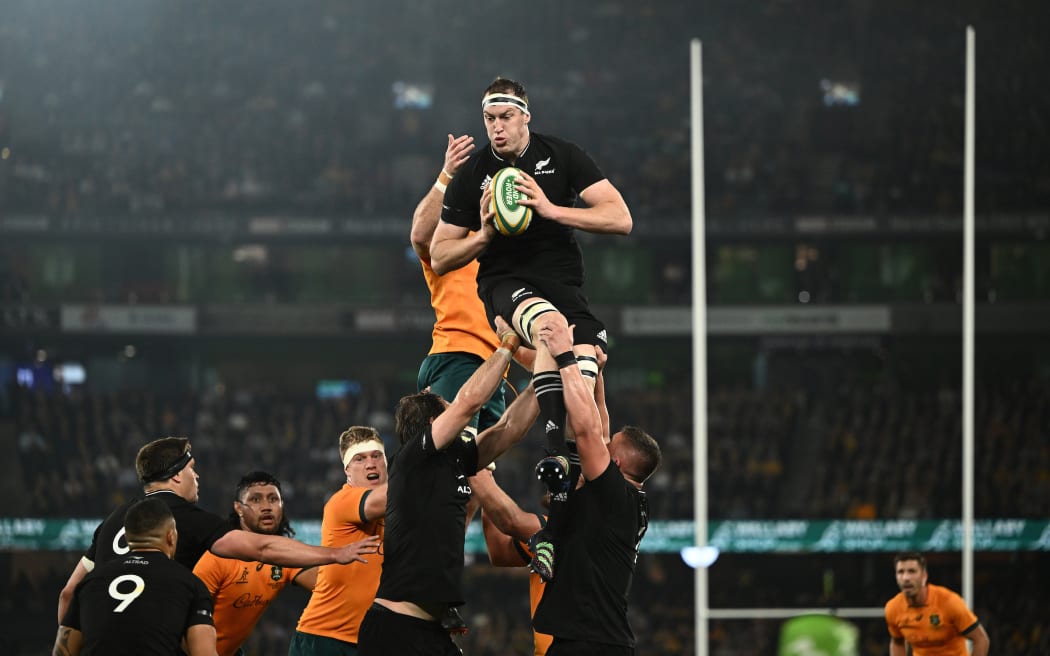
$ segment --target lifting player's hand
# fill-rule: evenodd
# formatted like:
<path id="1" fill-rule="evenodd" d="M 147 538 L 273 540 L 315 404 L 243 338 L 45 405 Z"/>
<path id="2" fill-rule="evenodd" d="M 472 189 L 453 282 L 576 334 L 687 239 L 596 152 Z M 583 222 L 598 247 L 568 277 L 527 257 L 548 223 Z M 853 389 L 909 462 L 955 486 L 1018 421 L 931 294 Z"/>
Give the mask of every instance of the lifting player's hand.
<path id="1" fill-rule="evenodd" d="M 565 317 L 561 313 L 549 312 L 539 316 L 537 320 L 539 324 L 536 331 L 537 339 L 546 346 L 551 355 L 556 355 L 573 351 L 573 326 L 569 326 Z"/>
<path id="2" fill-rule="evenodd" d="M 380 545 L 380 540 L 379 536 L 370 536 L 359 541 L 337 548 L 336 552 L 336 562 L 340 564 L 348 564 L 355 561 L 362 562 L 368 562 L 364 555 L 373 554 L 377 553 Z"/>
<path id="3" fill-rule="evenodd" d="M 552 218 L 555 214 L 555 206 L 547 197 L 543 190 L 538 183 L 536 179 L 523 171 L 521 175 L 517 177 L 515 187 L 526 196 L 518 201 L 519 205 L 530 207 L 533 209 L 534 214 L 547 218 Z"/>
<path id="4" fill-rule="evenodd" d="M 513 352 L 517 350 L 521 344 L 521 338 L 513 328 L 504 320 L 502 316 L 497 315 L 494 321 L 495 330 L 500 340 L 500 346 Z"/>
<path id="5" fill-rule="evenodd" d="M 603 371 L 608 360 L 608 355 L 600 346 L 596 346 L 596 357 L 599 369 L 599 373 Z"/>

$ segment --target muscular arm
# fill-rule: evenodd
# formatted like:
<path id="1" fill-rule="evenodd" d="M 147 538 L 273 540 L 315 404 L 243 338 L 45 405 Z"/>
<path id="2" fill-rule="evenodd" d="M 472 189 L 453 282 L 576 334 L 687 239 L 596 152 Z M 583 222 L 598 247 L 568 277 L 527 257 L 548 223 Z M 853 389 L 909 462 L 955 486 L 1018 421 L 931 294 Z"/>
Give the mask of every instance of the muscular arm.
<path id="1" fill-rule="evenodd" d="M 604 473 L 610 463 L 610 455 L 604 439 L 601 416 L 595 403 L 594 392 L 582 375 L 578 365 L 574 364 L 560 369 L 568 423 L 576 437 L 577 449 L 580 457 L 582 473 L 587 480 L 592 480 Z M 572 334 L 563 316 L 550 313 L 540 318 L 543 322 L 538 332 L 539 339 L 544 342 L 553 356 L 572 350 Z"/>
<path id="2" fill-rule="evenodd" d="M 189 627 L 186 632 L 185 637 L 185 644 L 188 656 L 217 656 L 216 634 L 216 630 L 214 626 L 207 624 L 198 624 Z"/>
<path id="3" fill-rule="evenodd" d="M 518 185 L 528 197 L 519 204 L 531 206 L 539 215 L 565 225 L 588 232 L 610 234 L 630 234 L 633 227 L 633 221 L 629 210 L 620 192 L 606 179 L 593 183 L 579 194 L 588 207 L 567 207 L 556 205 L 549 200 L 533 177 L 523 173 L 522 180 Z"/>
<path id="4" fill-rule="evenodd" d="M 430 242 L 433 236 L 440 217 L 444 193 L 432 186 L 421 200 L 414 211 L 410 237 L 413 249 L 420 260 L 427 263 L 431 262 L 430 249 Z"/>
<path id="5" fill-rule="evenodd" d="M 525 560 L 515 547 L 516 539 L 502 532 L 492 521 L 487 513 L 483 509 L 482 516 L 482 528 L 491 565 L 499 567 L 521 567 L 529 562 Z"/>
<path id="6" fill-rule="evenodd" d="M 479 435 L 477 441 L 479 456 L 478 466 L 482 469 L 521 440 L 535 421 L 540 409 L 531 383 L 511 404 L 497 422 Z"/>
<path id="7" fill-rule="evenodd" d="M 972 656 L 988 656 L 990 647 L 990 639 L 986 631 L 982 625 L 978 624 L 974 629 L 964 636 L 973 642 Z"/>
<path id="8" fill-rule="evenodd" d="M 308 567 L 336 563 L 344 564 L 355 561 L 367 562 L 363 555 L 375 552 L 378 538 L 373 537 L 338 548 L 331 548 L 309 545 L 283 536 L 258 534 L 242 530 L 231 530 L 213 544 L 210 550 L 217 556 L 291 567 Z"/>
<path id="9" fill-rule="evenodd" d="M 77 585 L 85 578 L 89 571 L 85 565 L 85 559 L 81 558 L 60 593 L 58 605 L 58 622 L 60 625 L 72 601 L 74 592 Z"/>
<path id="10" fill-rule="evenodd" d="M 595 401 L 601 420 L 603 441 L 608 444 L 611 438 L 610 425 L 610 418 L 605 394 L 604 375 L 604 366 L 608 356 L 598 348 L 597 356 L 599 364 L 599 370 L 594 391 Z"/>
<path id="11" fill-rule="evenodd" d="M 518 344 L 516 335 L 511 337 L 512 341 L 504 341 L 512 346 L 512 350 L 502 347 L 496 350 L 471 376 L 462 386 L 451 404 L 431 423 L 431 432 L 436 448 L 442 449 L 458 437 L 470 420 L 492 396 L 502 379 L 502 375 L 512 358 Z"/>
<path id="12" fill-rule="evenodd" d="M 441 221 L 435 229 L 433 238 L 430 244 L 430 265 L 439 276 L 462 267 L 475 259 L 487 246 L 495 232 L 495 228 L 487 227 L 473 233 L 465 228 Z"/>
<path id="13" fill-rule="evenodd" d="M 52 652 L 52 656 L 75 656 L 79 654 L 81 650 L 83 637 L 80 631 L 60 624 Z"/>
<path id="14" fill-rule="evenodd" d="M 448 272 L 462 267 L 477 258 L 485 249 L 497 233 L 493 223 L 494 214 L 491 207 L 492 188 L 490 184 L 482 193 L 479 204 L 480 228 L 477 232 L 471 232 L 466 228 L 440 221 L 436 228 L 430 245 L 431 267 L 440 276 Z"/>
<path id="15" fill-rule="evenodd" d="M 517 540 L 526 540 L 541 528 L 539 519 L 536 515 L 525 511 L 498 486 L 491 471 L 487 469 L 483 469 L 468 479 L 474 496 L 479 498 L 483 513 L 483 520 L 491 523 L 501 532 Z"/>
<path id="16" fill-rule="evenodd" d="M 421 261 L 430 263 L 430 244 L 440 219 L 444 192 L 432 185 L 417 206 L 413 215 L 411 231 L 411 242 L 414 250 Z M 473 138 L 466 135 L 454 138 L 452 134 L 448 134 L 448 144 L 442 171 L 453 177 L 458 170 L 467 160 L 473 147 Z"/>

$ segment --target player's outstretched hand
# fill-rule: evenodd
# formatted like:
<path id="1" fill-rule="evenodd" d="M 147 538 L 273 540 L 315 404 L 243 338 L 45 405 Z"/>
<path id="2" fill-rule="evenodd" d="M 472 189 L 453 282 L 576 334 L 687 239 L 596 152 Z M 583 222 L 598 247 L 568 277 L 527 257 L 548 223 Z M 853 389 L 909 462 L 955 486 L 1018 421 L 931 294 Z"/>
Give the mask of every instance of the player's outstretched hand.
<path id="1" fill-rule="evenodd" d="M 444 172 L 451 177 L 455 175 L 463 164 L 468 160 L 473 149 L 474 139 L 472 136 L 466 135 L 455 137 L 451 134 L 447 134 L 448 142 L 443 169 Z"/>
<path id="2" fill-rule="evenodd" d="M 352 543 L 336 549 L 336 562 L 340 564 L 346 564 L 357 561 L 360 562 L 368 562 L 364 555 L 373 554 L 377 553 L 381 539 L 377 536 L 369 536 L 368 538 Z"/>

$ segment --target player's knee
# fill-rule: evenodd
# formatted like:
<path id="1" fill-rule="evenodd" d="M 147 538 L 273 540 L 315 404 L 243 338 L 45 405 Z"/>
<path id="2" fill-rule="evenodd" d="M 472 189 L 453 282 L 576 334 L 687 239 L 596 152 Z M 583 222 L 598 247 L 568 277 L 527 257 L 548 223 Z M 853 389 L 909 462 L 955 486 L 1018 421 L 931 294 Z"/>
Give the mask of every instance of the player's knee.
<path id="1" fill-rule="evenodd" d="M 535 330 L 539 328 L 538 318 L 546 314 L 559 312 L 550 302 L 543 299 L 537 299 L 530 303 L 520 308 L 515 314 L 514 328 L 522 339 L 527 342 L 529 346 L 533 346 L 535 342 Z"/>

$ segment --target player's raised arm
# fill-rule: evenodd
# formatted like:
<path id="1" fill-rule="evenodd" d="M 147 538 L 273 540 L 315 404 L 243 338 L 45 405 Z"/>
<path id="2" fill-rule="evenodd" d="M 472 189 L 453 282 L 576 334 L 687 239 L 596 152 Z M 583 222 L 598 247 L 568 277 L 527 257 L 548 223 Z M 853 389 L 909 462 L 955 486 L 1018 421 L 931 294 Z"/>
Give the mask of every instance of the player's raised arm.
<path id="1" fill-rule="evenodd" d="M 458 137 L 448 134 L 448 143 L 442 169 L 437 179 L 421 200 L 414 211 L 410 237 L 413 248 L 420 260 L 429 263 L 431 259 L 430 252 L 430 245 L 440 218 L 445 190 L 459 169 L 468 159 L 474 143 L 473 137 L 464 134 Z"/>
<path id="2" fill-rule="evenodd" d="M 551 313 L 541 318 L 542 323 L 538 331 L 538 338 L 544 342 L 559 364 L 568 422 L 575 436 L 582 471 L 585 478 L 590 481 L 601 475 L 609 465 L 610 457 L 604 437 L 602 419 L 597 407 L 591 386 L 584 379 L 572 350 L 573 343 L 571 330 L 561 315 Z"/>
<path id="3" fill-rule="evenodd" d="M 496 482 L 492 471 L 485 468 L 470 478 L 473 495 L 479 498 L 483 513 L 501 532 L 518 540 L 526 541 L 541 528 L 540 520 L 535 514 L 524 511 Z"/>
<path id="4" fill-rule="evenodd" d="M 454 401 L 440 415 L 433 419 L 431 431 L 435 447 L 441 450 L 460 435 L 463 429 L 493 394 L 503 379 L 503 374 L 520 344 L 520 338 L 511 331 L 501 335 L 501 345 L 471 376 L 459 390 Z"/>

